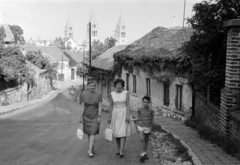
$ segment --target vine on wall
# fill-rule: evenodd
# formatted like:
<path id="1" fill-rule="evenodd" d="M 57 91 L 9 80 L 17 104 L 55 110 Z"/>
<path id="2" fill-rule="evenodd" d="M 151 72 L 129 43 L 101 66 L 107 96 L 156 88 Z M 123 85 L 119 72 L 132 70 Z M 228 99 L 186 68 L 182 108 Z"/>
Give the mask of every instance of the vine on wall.
<path id="1" fill-rule="evenodd" d="M 120 73 L 123 67 L 126 70 L 131 73 L 133 72 L 133 67 L 137 68 L 136 70 L 138 75 L 139 73 L 140 68 L 141 69 L 148 74 L 151 78 L 161 82 L 162 81 L 170 82 L 177 73 L 175 68 L 176 64 L 176 59 L 171 57 L 165 56 L 167 57 L 151 56 L 151 58 L 148 58 L 150 57 L 145 55 L 141 56 L 136 56 L 128 57 L 130 56 L 125 56 L 121 54 L 122 55 L 115 55 L 114 58 L 116 62 L 115 62 L 114 66 L 113 73 L 118 75 Z M 167 68 L 172 68 L 171 70 L 174 72 L 164 73 L 160 72 Z"/>

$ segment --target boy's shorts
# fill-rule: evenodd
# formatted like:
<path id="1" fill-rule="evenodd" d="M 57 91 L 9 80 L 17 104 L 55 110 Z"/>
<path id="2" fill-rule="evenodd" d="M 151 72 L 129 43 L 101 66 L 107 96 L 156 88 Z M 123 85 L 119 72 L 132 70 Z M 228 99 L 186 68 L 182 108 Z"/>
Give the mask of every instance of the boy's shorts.
<path id="1" fill-rule="evenodd" d="M 150 128 L 148 127 L 143 127 L 137 126 L 138 130 L 143 132 L 147 134 L 151 133 L 150 132 Z"/>

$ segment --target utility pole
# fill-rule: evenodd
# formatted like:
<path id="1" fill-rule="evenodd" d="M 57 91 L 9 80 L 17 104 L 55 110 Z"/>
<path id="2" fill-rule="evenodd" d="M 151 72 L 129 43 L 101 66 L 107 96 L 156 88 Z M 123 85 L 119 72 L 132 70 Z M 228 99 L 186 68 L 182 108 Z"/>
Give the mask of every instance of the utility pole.
<path id="1" fill-rule="evenodd" d="M 184 27 L 185 15 L 185 10 L 186 4 L 186 0 L 184 0 L 184 5 L 183 18 L 183 29 Z"/>
<path id="2" fill-rule="evenodd" d="M 84 80 L 85 76 L 85 71 L 84 67 L 85 57 L 85 49 L 84 49 L 86 45 L 82 45 L 83 47 L 83 62 L 82 66 L 83 76 L 83 91 L 85 88 Z"/>
<path id="3" fill-rule="evenodd" d="M 88 76 L 92 75 L 91 74 L 91 22 L 89 22 L 89 63 Z"/>
<path id="4" fill-rule="evenodd" d="M 63 80 L 63 51 L 62 53 L 62 58 L 61 71 L 61 83 Z"/>

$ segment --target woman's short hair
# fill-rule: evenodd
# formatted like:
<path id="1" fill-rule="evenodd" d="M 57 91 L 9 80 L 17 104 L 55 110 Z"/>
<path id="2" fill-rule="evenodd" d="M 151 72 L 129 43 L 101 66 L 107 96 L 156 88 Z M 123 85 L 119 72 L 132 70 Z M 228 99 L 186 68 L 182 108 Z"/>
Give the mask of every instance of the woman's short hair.
<path id="1" fill-rule="evenodd" d="M 120 83 L 122 84 L 122 87 L 125 87 L 125 81 L 123 79 L 119 78 L 117 78 L 116 80 L 115 78 L 114 85 L 115 88 L 117 84 Z"/>

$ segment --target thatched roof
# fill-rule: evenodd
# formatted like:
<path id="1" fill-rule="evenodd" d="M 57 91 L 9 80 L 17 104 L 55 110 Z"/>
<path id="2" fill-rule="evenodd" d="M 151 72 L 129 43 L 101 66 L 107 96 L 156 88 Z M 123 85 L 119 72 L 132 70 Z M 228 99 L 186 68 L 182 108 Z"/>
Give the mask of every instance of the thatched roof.
<path id="1" fill-rule="evenodd" d="M 107 70 L 112 70 L 113 68 L 114 63 L 113 54 L 122 50 L 126 48 L 128 46 L 124 45 L 118 45 L 120 46 L 115 46 L 109 49 L 101 55 L 97 57 L 92 61 L 92 65 L 93 67 L 102 69 Z"/>
<path id="2" fill-rule="evenodd" d="M 187 27 L 183 28 L 181 27 L 167 28 L 162 27 L 158 27 L 152 30 L 152 31 L 133 43 L 127 47 L 123 50 L 117 53 L 115 53 L 114 57 L 125 55 L 124 56 L 132 57 L 137 56 L 146 56 L 150 58 L 152 57 L 150 56 L 156 56 L 164 58 L 166 57 L 174 59 L 180 55 L 178 51 L 178 50 L 182 45 L 185 41 L 189 41 L 193 31 L 191 27 Z"/>

